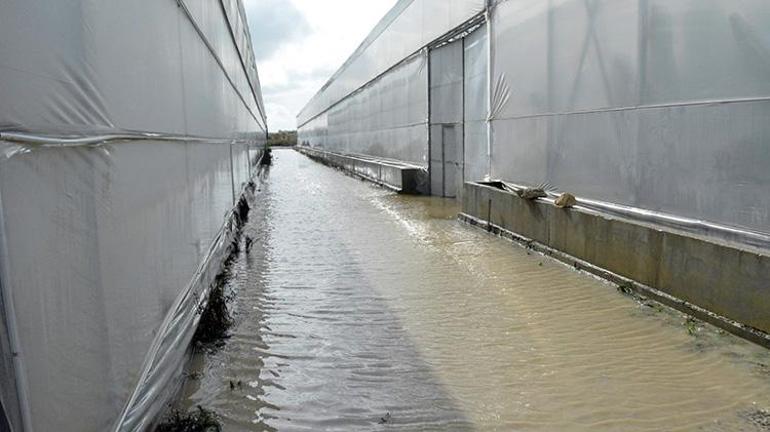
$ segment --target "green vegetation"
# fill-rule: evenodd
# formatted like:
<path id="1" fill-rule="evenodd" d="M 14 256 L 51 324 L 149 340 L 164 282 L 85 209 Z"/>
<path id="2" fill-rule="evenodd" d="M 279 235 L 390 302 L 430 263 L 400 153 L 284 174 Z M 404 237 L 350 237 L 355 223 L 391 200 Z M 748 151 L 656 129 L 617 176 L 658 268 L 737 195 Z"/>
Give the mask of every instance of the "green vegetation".
<path id="1" fill-rule="evenodd" d="M 176 410 L 172 411 L 155 430 L 157 432 L 217 432 L 221 431 L 221 425 L 217 415 L 213 412 L 198 406 L 196 410 L 188 413 L 182 413 Z"/>
<path id="2" fill-rule="evenodd" d="M 248 220 L 250 209 L 249 203 L 244 195 L 238 202 L 234 211 L 235 233 L 232 242 L 229 247 L 229 252 L 220 272 L 215 278 L 211 286 L 208 301 L 205 306 L 198 311 L 201 316 L 199 323 L 193 338 L 194 349 L 209 352 L 214 352 L 221 348 L 228 337 L 228 332 L 234 323 L 227 304 L 232 300 L 232 296 L 227 294 L 227 284 L 231 277 L 232 264 L 240 251 L 240 240 L 243 228 Z"/>
<path id="3" fill-rule="evenodd" d="M 684 322 L 683 324 L 685 327 L 689 335 L 694 336 L 697 334 L 701 327 L 701 322 L 698 320 L 692 317 L 688 317 Z"/>
<path id="4" fill-rule="evenodd" d="M 620 293 L 628 296 L 635 297 L 635 292 L 633 284 L 630 282 L 626 281 L 618 285 L 617 289 Z"/>
<path id="5" fill-rule="evenodd" d="M 297 131 L 279 131 L 277 132 L 269 133 L 267 143 L 268 147 L 278 147 L 293 146 L 297 145 Z"/>
<path id="6" fill-rule="evenodd" d="M 272 164 L 273 157 L 272 156 L 272 151 L 270 147 L 267 147 L 264 152 L 262 157 L 259 163 L 263 166 L 271 166 Z"/>
<path id="7" fill-rule="evenodd" d="M 229 279 L 230 275 L 229 269 L 225 269 L 216 277 L 211 289 L 206 307 L 200 311 L 201 317 L 193 339 L 193 343 L 196 350 L 211 352 L 216 351 L 224 345 L 224 341 L 229 337 L 228 332 L 233 323 L 227 304 L 229 297 L 225 294 L 226 284 Z M 225 265 L 229 267 L 229 262 Z"/>

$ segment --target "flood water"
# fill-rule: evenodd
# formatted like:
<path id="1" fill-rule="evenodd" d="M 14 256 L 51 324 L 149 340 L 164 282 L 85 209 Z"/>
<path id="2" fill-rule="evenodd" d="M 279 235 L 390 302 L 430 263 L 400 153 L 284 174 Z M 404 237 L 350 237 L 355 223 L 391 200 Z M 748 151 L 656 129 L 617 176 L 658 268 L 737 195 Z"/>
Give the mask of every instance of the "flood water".
<path id="1" fill-rule="evenodd" d="M 770 357 L 768 351 L 707 326 L 685 322 L 687 317 L 652 304 L 646 305 L 619 293 L 613 286 L 455 220 L 459 208 L 450 200 L 401 196 L 344 175 L 292 151 L 274 151 L 274 167 L 256 195 L 260 208 L 254 209 L 245 233 L 255 239 L 251 252 L 235 261 L 232 287 L 237 293 L 232 305 L 236 320 L 231 339 L 219 353 L 196 356 L 184 394 L 183 407 L 200 405 L 218 412 L 227 431 L 766 431 L 770 420 L 761 412 L 770 408 Z"/>

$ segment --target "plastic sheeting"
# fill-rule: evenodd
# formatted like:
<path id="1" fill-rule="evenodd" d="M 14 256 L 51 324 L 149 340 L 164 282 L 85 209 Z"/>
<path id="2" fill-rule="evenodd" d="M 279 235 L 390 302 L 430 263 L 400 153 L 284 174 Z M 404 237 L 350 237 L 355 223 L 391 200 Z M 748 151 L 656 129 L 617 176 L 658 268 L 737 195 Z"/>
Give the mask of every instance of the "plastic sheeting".
<path id="1" fill-rule="evenodd" d="M 298 116 L 298 125 L 302 126 L 331 107 L 350 94 L 440 37 L 482 12 L 486 5 L 486 0 L 400 0 L 392 10 L 386 15 L 354 53 L 311 100 Z"/>
<path id="2" fill-rule="evenodd" d="M 204 137 L 256 139 L 256 131 L 264 129 L 265 120 L 258 108 L 259 97 L 252 93 L 220 3 L 195 1 L 181 2 L 182 8 L 174 0 L 103 3 L 83 0 L 53 1 L 32 0 L 0 3 L 0 34 L 4 43 L 0 45 L 0 67 L 2 82 L 0 89 L 0 128 L 37 134 L 88 135 L 128 131 L 151 132 Z M 195 21 L 184 13 L 188 8 Z"/>
<path id="3" fill-rule="evenodd" d="M 709 236 L 735 238 L 735 229 L 742 230 L 747 241 L 757 233 L 770 234 L 770 169 L 770 151 L 768 147 L 770 104 L 770 3 L 763 0 L 492 0 L 487 7 L 479 2 L 454 2 L 449 7 L 429 2 L 400 2 L 351 58 L 299 115 L 300 131 L 308 145 L 324 145 L 333 126 L 327 107 L 339 108 L 354 89 L 376 76 L 385 81 L 392 72 L 387 67 L 420 47 L 437 48 L 440 35 L 453 33 L 448 23 L 468 23 L 468 18 L 483 12 L 487 22 L 484 28 L 465 36 L 464 105 L 464 180 L 500 179 L 531 184 L 547 183 L 586 199 L 654 214 L 662 225 L 672 218 Z M 455 10 L 462 11 L 463 19 L 424 21 Z M 359 153 L 369 152 L 369 146 L 351 142 L 342 149 Z M 436 109 L 448 109 L 441 104 L 431 104 L 430 117 Z M 437 64 L 430 74 L 447 73 Z M 439 86 L 430 97 L 442 98 Z M 434 144 L 426 140 L 421 144 L 425 149 Z"/>
<path id="4" fill-rule="evenodd" d="M 489 139 L 487 122 L 489 109 L 488 48 L 488 32 L 486 25 L 464 38 L 464 171 L 464 179 L 468 181 L 483 180 L 488 176 L 489 168 Z"/>
<path id="5" fill-rule="evenodd" d="M 498 4 L 492 11 L 493 47 L 492 71 L 497 84 L 493 98 L 491 177 L 533 183 L 547 182 L 560 189 L 595 200 L 770 233 L 770 169 L 770 150 L 768 146 L 770 105 L 770 3 L 762 0 L 733 1 L 603 0 L 509 0 Z"/>
<path id="6" fill-rule="evenodd" d="M 463 92 L 464 78 L 464 59 L 463 40 L 461 39 L 430 51 L 430 163 L 431 193 L 436 196 L 455 197 L 462 188 L 463 174 L 462 160 L 463 150 L 463 126 L 464 96 Z"/>
<path id="7" fill-rule="evenodd" d="M 395 159 L 427 167 L 428 150 L 426 146 L 428 109 L 427 108 L 427 79 L 428 73 L 426 52 L 414 56 L 350 96 L 346 98 L 322 115 L 314 119 L 299 131 L 298 142 L 329 151 L 348 154 L 360 154 Z"/>
<path id="8" fill-rule="evenodd" d="M 0 324 L 0 400 L 13 430 L 42 431 L 143 430 L 149 426 L 176 388 L 200 306 L 232 235 L 232 226 L 226 223 L 236 199 L 251 176 L 251 162 L 266 139 L 265 116 L 242 4 L 236 0 L 214 2 L 161 0 L 128 2 L 60 1 L 31 0 L 22 2 L 0 2 L 0 149 L 0 275 L 3 312 Z"/>

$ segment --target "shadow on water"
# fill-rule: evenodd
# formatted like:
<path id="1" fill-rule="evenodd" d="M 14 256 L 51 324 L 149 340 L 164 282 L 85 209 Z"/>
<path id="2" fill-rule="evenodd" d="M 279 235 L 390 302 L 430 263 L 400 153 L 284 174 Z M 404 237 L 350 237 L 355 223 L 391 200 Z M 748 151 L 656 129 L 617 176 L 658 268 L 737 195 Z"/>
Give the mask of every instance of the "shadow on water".
<path id="1" fill-rule="evenodd" d="M 281 159 L 285 151 L 276 151 L 272 176 L 259 186 L 249 222 L 244 229 L 244 236 L 254 240 L 249 251 L 244 248 L 233 265 L 230 287 L 236 293 L 232 308 L 234 323 L 227 344 L 218 352 L 208 355 L 197 355 L 190 369 L 193 377 L 184 389 L 185 407 L 206 406 L 220 415 L 225 430 L 374 430 L 391 427 L 401 430 L 473 430 L 473 426 L 422 357 L 390 306 L 369 286 L 355 254 L 338 235 L 345 228 L 323 218 L 321 196 L 291 194 L 291 179 L 281 177 Z"/>
<path id="2" fill-rule="evenodd" d="M 627 296 L 621 290 L 532 252 L 459 224 L 454 218 L 458 208 L 452 201 L 394 195 L 323 167 L 295 153 L 276 151 L 271 177 L 259 185 L 251 219 L 243 234 L 254 241 L 233 263 L 234 325 L 225 347 L 215 354 L 196 356 L 182 406 L 191 411 L 197 404 L 220 413 L 225 430 L 434 430 L 705 431 L 728 430 L 762 431 L 770 403 L 766 352 L 646 300 Z"/>

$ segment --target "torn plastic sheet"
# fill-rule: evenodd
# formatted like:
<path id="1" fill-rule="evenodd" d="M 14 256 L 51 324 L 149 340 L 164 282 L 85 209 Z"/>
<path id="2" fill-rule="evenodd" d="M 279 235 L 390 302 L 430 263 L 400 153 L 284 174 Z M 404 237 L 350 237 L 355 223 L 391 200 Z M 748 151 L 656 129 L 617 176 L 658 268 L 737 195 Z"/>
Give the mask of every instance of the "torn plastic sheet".
<path id="1" fill-rule="evenodd" d="M 511 96 L 511 89 L 507 82 L 505 74 L 503 73 L 497 77 L 492 93 L 491 104 L 491 108 L 488 119 L 489 122 L 493 120 L 502 113 Z"/>

